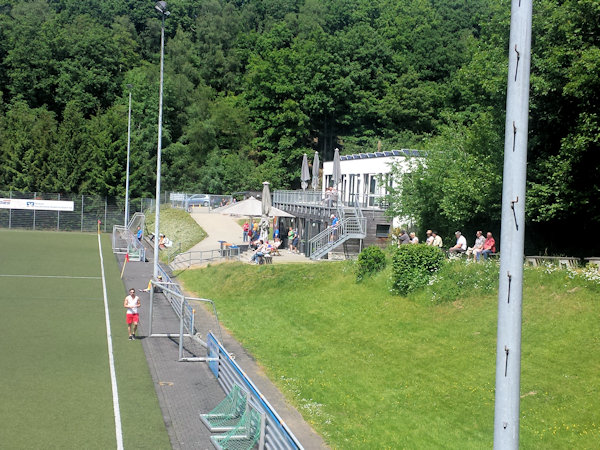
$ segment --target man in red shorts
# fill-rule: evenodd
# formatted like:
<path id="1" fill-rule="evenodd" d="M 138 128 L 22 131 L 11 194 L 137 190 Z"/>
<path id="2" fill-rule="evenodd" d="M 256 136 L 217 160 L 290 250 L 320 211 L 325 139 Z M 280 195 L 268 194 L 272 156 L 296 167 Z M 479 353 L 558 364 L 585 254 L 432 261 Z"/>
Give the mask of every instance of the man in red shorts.
<path id="1" fill-rule="evenodd" d="M 140 299 L 135 293 L 135 289 L 129 289 L 129 295 L 125 298 L 124 302 L 124 306 L 127 310 L 126 315 L 126 320 L 128 327 L 129 340 L 135 340 L 135 335 L 139 321 L 138 309 L 141 305 Z M 133 325 L 133 333 L 132 330 L 132 323 Z"/>

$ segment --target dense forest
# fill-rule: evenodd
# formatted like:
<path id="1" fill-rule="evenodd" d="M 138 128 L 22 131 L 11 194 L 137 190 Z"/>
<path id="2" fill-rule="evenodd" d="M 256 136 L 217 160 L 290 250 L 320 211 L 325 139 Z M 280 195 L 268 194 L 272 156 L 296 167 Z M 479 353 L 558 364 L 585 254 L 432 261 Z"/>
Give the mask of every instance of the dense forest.
<path id="1" fill-rule="evenodd" d="M 428 168 L 418 167 L 403 183 L 392 210 L 416 218 L 418 222 L 470 228 L 498 222 L 500 204 L 510 0 L 172 0 L 166 25 L 163 149 L 163 189 L 218 193 L 259 188 L 263 180 L 271 181 L 275 189 L 298 187 L 302 153 L 318 150 L 322 159 L 330 159 L 336 145 L 345 153 L 378 149 L 415 148 L 428 150 Z M 96 194 L 114 197 L 124 196 L 129 87 L 132 93 L 132 196 L 154 196 L 157 137 L 160 37 L 161 20 L 152 0 L 0 0 L 0 189 Z M 593 230 L 600 226 L 600 36 L 600 3 L 596 0 L 536 0 L 534 4 L 528 183 L 528 218 L 542 233 L 561 229 Z"/>

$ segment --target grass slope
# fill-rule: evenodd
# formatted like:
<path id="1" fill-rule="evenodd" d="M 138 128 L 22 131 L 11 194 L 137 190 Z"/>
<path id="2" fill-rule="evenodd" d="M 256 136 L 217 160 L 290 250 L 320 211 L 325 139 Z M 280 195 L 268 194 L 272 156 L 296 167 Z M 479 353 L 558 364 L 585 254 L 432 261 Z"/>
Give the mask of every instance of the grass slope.
<path id="1" fill-rule="evenodd" d="M 161 252 L 161 259 L 168 253 L 176 250 L 179 252 L 185 252 L 204 239 L 207 235 L 206 233 L 189 214 L 184 209 L 171 208 L 166 205 L 161 205 L 160 214 L 160 232 L 169 238 L 173 243 L 173 247 L 165 252 Z M 155 215 L 152 213 L 146 215 L 146 222 L 145 226 L 147 235 L 154 233 L 154 223 Z"/>
<path id="2" fill-rule="evenodd" d="M 490 448 L 493 438 L 493 425 L 497 305 L 495 289 L 475 287 L 460 293 L 460 300 L 433 304 L 423 292 L 408 299 L 389 294 L 386 272 L 357 285 L 350 263 L 325 263 L 313 265 L 278 265 L 257 267 L 237 264 L 220 265 L 181 273 L 186 288 L 215 301 L 221 320 L 259 361 L 271 378 L 333 448 Z M 558 272 L 527 270 L 524 296 L 522 362 L 521 441 L 522 448 L 595 448 L 600 437 L 600 379 L 600 339 L 598 335 L 598 289 Z M 460 276 L 461 272 L 453 266 L 446 276 Z"/>

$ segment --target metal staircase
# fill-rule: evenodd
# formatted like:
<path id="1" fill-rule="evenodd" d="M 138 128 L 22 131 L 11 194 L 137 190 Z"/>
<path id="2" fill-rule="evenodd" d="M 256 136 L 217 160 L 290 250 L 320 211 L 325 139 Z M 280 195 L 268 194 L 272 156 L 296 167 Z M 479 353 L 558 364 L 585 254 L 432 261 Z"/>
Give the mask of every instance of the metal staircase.
<path id="1" fill-rule="evenodd" d="M 362 239 L 366 237 L 366 221 L 359 206 L 346 206 L 340 205 L 337 209 L 337 213 L 339 220 L 337 227 L 333 228 L 329 227 L 309 240 L 308 245 L 310 259 L 317 260 L 321 258 L 334 249 L 350 239 Z"/>

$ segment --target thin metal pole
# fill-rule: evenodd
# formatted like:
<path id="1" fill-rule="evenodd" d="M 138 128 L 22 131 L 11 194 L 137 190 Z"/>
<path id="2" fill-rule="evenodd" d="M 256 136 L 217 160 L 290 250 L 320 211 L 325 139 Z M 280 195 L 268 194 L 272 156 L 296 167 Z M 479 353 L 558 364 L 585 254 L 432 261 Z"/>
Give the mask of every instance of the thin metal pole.
<path id="1" fill-rule="evenodd" d="M 528 120 L 531 46 L 532 0 L 512 0 L 505 133 L 501 234 L 501 257 L 498 299 L 498 320 L 496 362 L 495 415 L 494 417 L 494 449 L 518 449 L 519 438 L 521 339 L 525 203 Z"/>
<path id="2" fill-rule="evenodd" d="M 184 323 L 185 303 L 185 299 L 182 298 L 181 301 L 180 320 L 179 341 L 179 359 L 180 361 L 183 357 L 183 349 L 184 327 Z"/>
<path id="3" fill-rule="evenodd" d="M 161 38 L 160 74 L 159 95 L 159 107 L 158 130 L 157 164 L 156 177 L 156 190 L 155 221 L 154 246 L 154 266 L 153 271 L 154 279 L 157 279 L 158 275 L 159 255 L 160 204 L 161 162 L 162 126 L 163 102 L 163 80 L 164 58 L 164 29 L 165 15 L 163 10 L 162 15 Z"/>
<path id="4" fill-rule="evenodd" d="M 81 220 L 80 231 L 83 232 L 83 228 L 84 214 L 84 197 L 82 194 L 81 198 L 82 202 L 81 209 Z"/>
<path id="5" fill-rule="evenodd" d="M 128 85 L 129 89 L 129 96 L 128 119 L 128 124 L 127 147 L 126 174 L 125 204 L 124 222 L 124 226 L 127 226 L 129 221 L 129 181 L 130 159 L 130 152 L 131 130 L 131 118 L 132 100 L 132 96 L 131 85 Z"/>
<path id="6" fill-rule="evenodd" d="M 154 295 L 154 285 L 150 283 L 150 294 L 149 309 L 148 332 L 148 336 L 152 336 L 153 311 Z"/>

